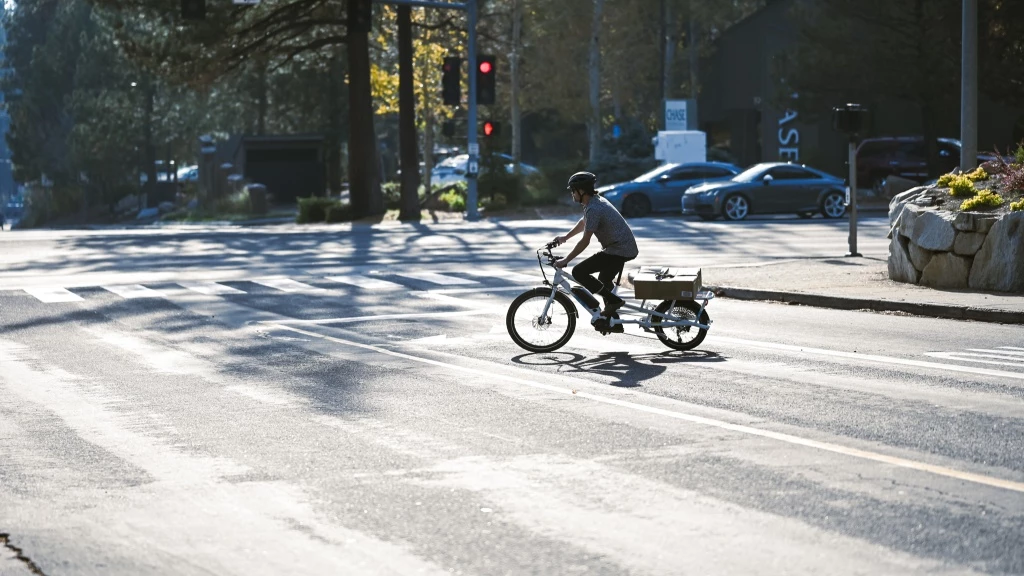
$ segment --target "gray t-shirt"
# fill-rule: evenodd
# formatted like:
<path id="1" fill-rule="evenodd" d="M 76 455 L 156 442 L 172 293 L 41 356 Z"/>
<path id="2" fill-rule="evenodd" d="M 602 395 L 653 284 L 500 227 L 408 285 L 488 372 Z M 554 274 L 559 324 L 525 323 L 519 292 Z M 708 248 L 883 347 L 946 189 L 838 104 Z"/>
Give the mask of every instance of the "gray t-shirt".
<path id="1" fill-rule="evenodd" d="M 606 253 L 631 259 L 637 258 L 639 252 L 633 235 L 625 220 L 612 204 L 602 197 L 594 195 L 584 208 L 583 215 L 585 222 L 584 231 L 594 233 Z"/>

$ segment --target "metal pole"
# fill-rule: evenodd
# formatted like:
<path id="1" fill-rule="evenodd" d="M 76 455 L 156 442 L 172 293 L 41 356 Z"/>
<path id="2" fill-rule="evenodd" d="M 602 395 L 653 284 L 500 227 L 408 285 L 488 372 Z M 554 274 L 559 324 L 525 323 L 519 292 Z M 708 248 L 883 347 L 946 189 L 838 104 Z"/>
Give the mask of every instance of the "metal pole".
<path id="1" fill-rule="evenodd" d="M 973 170 L 977 165 L 978 144 L 977 139 L 978 89 L 978 27 L 977 0 L 963 0 L 962 17 L 962 67 L 961 104 L 961 170 L 965 172 Z"/>
<path id="2" fill-rule="evenodd" d="M 477 208 L 478 198 L 477 180 L 479 163 L 479 152 L 477 140 L 477 73 L 476 38 L 477 10 L 477 0 L 466 1 L 468 21 L 468 59 L 469 63 L 468 86 L 469 90 L 467 115 L 468 131 L 467 194 L 467 219 L 472 220 L 478 219 L 478 212 Z"/>
<path id="3" fill-rule="evenodd" d="M 856 152 L 857 148 L 855 140 L 852 136 L 849 142 L 849 154 L 848 158 L 849 170 L 849 204 L 848 208 L 849 216 L 849 253 L 845 256 L 852 257 L 860 257 L 861 255 L 857 250 L 857 185 L 856 162 Z"/>

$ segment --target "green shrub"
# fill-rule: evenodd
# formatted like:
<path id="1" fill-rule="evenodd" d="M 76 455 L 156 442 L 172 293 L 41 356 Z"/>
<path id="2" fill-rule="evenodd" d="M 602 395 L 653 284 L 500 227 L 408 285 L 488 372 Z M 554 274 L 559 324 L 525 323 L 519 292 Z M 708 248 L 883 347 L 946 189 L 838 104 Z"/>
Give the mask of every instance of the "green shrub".
<path id="1" fill-rule="evenodd" d="M 352 212 L 351 204 L 338 202 L 327 207 L 325 211 L 325 222 L 330 223 L 348 222 L 352 220 L 353 213 Z"/>
<path id="2" fill-rule="evenodd" d="M 968 197 L 973 196 L 978 192 L 973 182 L 968 176 L 956 176 L 949 183 L 951 197 Z"/>
<path id="3" fill-rule="evenodd" d="M 504 198 L 502 205 L 506 204 L 512 206 L 517 205 L 524 189 L 524 176 L 509 173 L 502 167 L 497 170 L 484 173 L 479 177 L 478 186 L 479 198 L 482 204 L 486 199 L 491 207 L 496 207 L 496 200 L 499 195 Z"/>
<path id="4" fill-rule="evenodd" d="M 387 209 L 397 209 L 400 207 L 401 195 L 401 184 L 398 182 L 389 182 L 382 185 L 382 193 L 386 210 Z"/>
<path id="5" fill-rule="evenodd" d="M 989 178 L 989 174 L 985 170 L 985 169 L 979 166 L 976 170 L 967 174 L 966 173 L 966 177 L 975 182 L 987 180 Z"/>
<path id="6" fill-rule="evenodd" d="M 1009 207 L 1011 211 L 1024 211 L 1024 197 L 1021 200 L 1011 203 Z"/>
<path id="7" fill-rule="evenodd" d="M 954 173 L 947 173 L 949 174 L 944 174 L 939 177 L 937 183 L 938 186 L 944 188 L 948 188 L 953 180 L 958 176 Z"/>
<path id="8" fill-rule="evenodd" d="M 326 214 L 328 207 L 340 205 L 339 200 L 330 198 L 312 196 L 307 198 L 298 198 L 298 205 L 299 211 L 296 220 L 297 223 L 317 223 L 326 221 Z"/>
<path id="9" fill-rule="evenodd" d="M 982 190 L 975 196 L 964 201 L 961 205 L 961 211 L 968 211 L 982 209 L 995 208 L 1005 203 L 1002 197 L 988 190 Z"/>
<path id="10" fill-rule="evenodd" d="M 216 202 L 215 211 L 220 213 L 237 214 L 248 214 L 251 210 L 249 196 L 247 190 L 243 189 L 235 193 L 220 199 Z"/>
<path id="11" fill-rule="evenodd" d="M 1024 143 L 1020 143 L 1017 148 L 1014 155 L 1015 159 L 1015 163 L 1019 165 L 1024 165 Z"/>
<path id="12" fill-rule="evenodd" d="M 439 200 L 448 205 L 450 211 L 461 212 L 466 210 L 466 200 L 464 194 L 456 190 L 450 190 L 440 195 Z"/>

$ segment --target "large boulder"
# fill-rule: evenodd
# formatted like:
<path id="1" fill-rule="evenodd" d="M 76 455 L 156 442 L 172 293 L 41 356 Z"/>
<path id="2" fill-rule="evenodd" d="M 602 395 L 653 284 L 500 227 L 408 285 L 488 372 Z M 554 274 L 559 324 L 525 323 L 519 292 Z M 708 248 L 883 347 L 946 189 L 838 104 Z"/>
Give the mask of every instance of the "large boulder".
<path id="1" fill-rule="evenodd" d="M 992 216 L 973 212 L 963 212 L 956 215 L 953 224 L 955 229 L 959 231 L 972 232 L 976 232 L 984 234 L 988 232 L 996 222 L 997 218 Z"/>
<path id="2" fill-rule="evenodd" d="M 908 252 L 910 259 L 916 269 L 920 271 L 923 271 L 934 255 L 934 252 L 921 248 L 913 243 L 909 243 Z"/>
<path id="3" fill-rule="evenodd" d="M 956 237 L 953 248 L 953 252 L 959 255 L 968 256 L 974 256 L 981 247 L 986 237 L 986 234 L 975 232 L 959 232 Z"/>
<path id="4" fill-rule="evenodd" d="M 956 232 L 952 223 L 954 215 L 946 213 L 941 213 L 934 211 L 921 211 L 915 219 L 910 237 L 911 241 L 924 249 L 937 252 L 945 252 L 951 250 L 955 240 Z"/>
<path id="5" fill-rule="evenodd" d="M 935 255 L 921 273 L 920 284 L 936 288 L 959 289 L 966 289 L 971 268 L 971 259 L 950 253 L 941 253 Z"/>
<path id="6" fill-rule="evenodd" d="M 915 223 L 917 218 L 920 214 L 929 209 L 912 204 L 908 204 L 904 206 L 898 220 L 899 230 L 899 234 L 909 238 L 913 233 Z"/>
<path id="7" fill-rule="evenodd" d="M 906 205 L 911 201 L 928 190 L 929 188 L 925 186 L 920 186 L 895 195 L 890 201 L 889 208 L 889 213 L 890 227 L 894 224 L 896 219 L 901 213 Z"/>
<path id="8" fill-rule="evenodd" d="M 974 289 L 1024 293 L 1024 212 L 1011 212 L 995 223 L 989 232 L 984 243 L 975 256 L 969 279 L 969 286 Z"/>
<path id="9" fill-rule="evenodd" d="M 897 234 L 891 240 L 888 261 L 888 270 L 890 279 L 900 282 L 917 284 L 920 274 L 911 261 L 906 245 L 908 240 Z"/>

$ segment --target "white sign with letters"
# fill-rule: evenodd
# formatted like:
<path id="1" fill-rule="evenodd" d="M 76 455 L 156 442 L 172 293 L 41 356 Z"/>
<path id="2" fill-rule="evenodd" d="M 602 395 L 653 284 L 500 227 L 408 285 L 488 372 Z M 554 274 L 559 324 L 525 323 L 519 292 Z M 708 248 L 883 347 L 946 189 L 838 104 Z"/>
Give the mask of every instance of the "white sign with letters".
<path id="1" fill-rule="evenodd" d="M 778 123 L 778 127 L 779 161 L 799 163 L 800 159 L 800 150 L 799 146 L 800 138 L 800 133 L 795 123 L 799 114 L 794 110 L 786 110 Z"/>
<path id="2" fill-rule="evenodd" d="M 687 100 L 665 100 L 665 131 L 682 131 L 688 129 L 688 104 Z"/>

